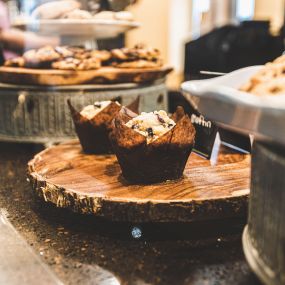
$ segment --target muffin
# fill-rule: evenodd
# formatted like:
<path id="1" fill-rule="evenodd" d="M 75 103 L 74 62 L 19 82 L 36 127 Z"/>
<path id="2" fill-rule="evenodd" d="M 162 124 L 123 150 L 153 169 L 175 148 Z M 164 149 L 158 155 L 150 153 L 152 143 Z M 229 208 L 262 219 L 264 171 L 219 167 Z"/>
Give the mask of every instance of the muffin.
<path id="1" fill-rule="evenodd" d="M 108 101 L 95 102 L 93 105 L 89 105 L 85 107 L 79 112 L 74 108 L 68 99 L 68 104 L 70 109 L 76 132 L 80 141 L 82 148 L 85 153 L 94 153 L 99 154 L 106 153 L 110 153 L 112 149 L 110 144 L 109 137 L 109 132 L 111 127 L 111 123 L 113 119 L 120 110 L 121 106 L 118 102 Z"/>
<path id="2" fill-rule="evenodd" d="M 112 149 L 109 138 L 109 134 L 111 130 L 112 121 L 122 108 L 121 104 L 119 102 L 121 98 L 115 98 L 114 101 L 104 101 L 96 102 L 92 105 L 85 106 L 80 112 L 76 110 L 68 99 L 68 105 L 70 109 L 72 118 L 74 123 L 76 132 L 80 141 L 82 148 L 85 153 L 92 153 L 96 154 L 111 153 Z M 137 112 L 139 107 L 140 98 L 139 96 L 125 108 Z"/>
<path id="3" fill-rule="evenodd" d="M 195 129 L 191 122 L 190 118 L 184 112 L 183 107 L 178 107 L 176 111 L 171 118 L 163 111 L 157 111 L 138 115 L 123 107 L 114 120 L 112 126 L 112 131 L 110 135 L 111 142 L 121 168 L 123 177 L 129 182 L 142 184 L 157 183 L 180 178 L 182 175 L 189 156 L 194 145 L 195 133 Z"/>

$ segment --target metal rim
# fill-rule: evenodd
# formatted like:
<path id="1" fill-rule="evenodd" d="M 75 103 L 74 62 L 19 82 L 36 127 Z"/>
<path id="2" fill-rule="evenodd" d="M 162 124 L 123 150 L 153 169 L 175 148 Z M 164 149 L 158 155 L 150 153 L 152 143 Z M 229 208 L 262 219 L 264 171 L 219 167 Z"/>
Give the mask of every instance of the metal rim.
<path id="1" fill-rule="evenodd" d="M 242 239 L 243 249 L 245 256 L 246 259 L 249 265 L 252 270 L 263 283 L 267 285 L 282 285 L 282 283 L 278 278 L 274 272 L 268 267 L 262 259 L 257 250 L 252 244 L 249 233 L 248 229 L 248 225 L 246 225 L 243 232 Z"/>
<path id="2" fill-rule="evenodd" d="M 0 83 L 0 89 L 28 90 L 39 90 L 48 91 L 69 90 L 73 91 L 84 90 L 102 90 L 106 91 L 111 90 L 115 90 L 143 88 L 151 87 L 159 85 L 164 84 L 165 80 L 166 79 L 159 79 L 149 84 L 126 83 L 110 84 L 97 84 L 75 85 L 53 86 L 49 86 L 23 85 Z"/>

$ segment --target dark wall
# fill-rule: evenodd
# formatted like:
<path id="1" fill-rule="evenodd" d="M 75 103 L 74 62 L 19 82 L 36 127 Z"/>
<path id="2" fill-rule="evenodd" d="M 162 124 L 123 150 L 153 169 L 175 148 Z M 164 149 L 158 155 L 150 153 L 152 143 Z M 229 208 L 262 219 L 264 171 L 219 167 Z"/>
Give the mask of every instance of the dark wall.
<path id="1" fill-rule="evenodd" d="M 253 65 L 263 64 L 281 55 L 284 49 L 283 40 L 283 36 L 274 36 L 269 33 L 269 22 L 265 21 L 246 21 L 237 26 L 233 25 L 229 25 L 216 29 L 209 33 L 197 39 L 186 44 L 185 51 L 185 79 L 187 80 L 193 76 L 197 76 L 201 70 L 223 72 L 229 72 L 242 67 Z"/>

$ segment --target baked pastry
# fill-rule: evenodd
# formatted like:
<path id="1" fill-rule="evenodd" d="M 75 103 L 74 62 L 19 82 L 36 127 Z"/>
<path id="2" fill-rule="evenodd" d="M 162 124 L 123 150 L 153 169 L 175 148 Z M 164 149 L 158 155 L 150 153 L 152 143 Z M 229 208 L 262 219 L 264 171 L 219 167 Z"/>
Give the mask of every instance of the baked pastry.
<path id="1" fill-rule="evenodd" d="M 96 13 L 93 17 L 94 19 L 101 20 L 114 20 L 115 18 L 115 12 L 111 11 L 103 11 Z"/>
<path id="2" fill-rule="evenodd" d="M 55 52 L 56 52 L 62 57 L 60 58 L 73 57 L 74 55 L 74 50 L 73 52 L 72 47 L 64 46 L 58 46 L 54 47 Z"/>
<path id="3" fill-rule="evenodd" d="M 168 180 L 179 179 L 182 175 L 188 158 L 194 145 L 195 131 L 190 119 L 184 112 L 183 107 L 178 107 L 176 111 L 170 119 L 164 111 L 147 113 L 143 113 L 139 116 L 125 108 L 122 109 L 113 122 L 110 137 L 111 142 L 115 153 L 122 170 L 122 174 L 125 179 L 133 183 L 140 183 L 144 184 L 162 182 Z"/>
<path id="4" fill-rule="evenodd" d="M 260 71 L 250 78 L 250 80 L 239 89 L 242 91 L 252 93 L 252 94 L 264 96 L 265 95 L 278 95 L 285 94 L 285 54 L 276 59 L 272 62 L 265 64 L 263 68 Z"/>
<path id="5" fill-rule="evenodd" d="M 133 21 L 134 19 L 133 14 L 131 12 L 127 11 L 118 11 L 120 12 L 116 12 L 114 16 L 116 20 L 129 21 Z"/>
<path id="6" fill-rule="evenodd" d="M 142 45 L 137 45 L 133 48 L 127 48 L 115 49 L 111 50 L 111 55 L 112 65 L 116 67 L 125 68 L 151 68 L 158 67 L 162 66 L 162 61 L 160 55 L 160 51 L 157 49 L 148 47 L 148 49 Z"/>
<path id="7" fill-rule="evenodd" d="M 109 51 L 105 50 L 94 50 L 90 51 L 91 55 L 89 56 L 94 57 L 98 59 L 103 63 L 104 63 L 110 60 L 111 56 L 111 53 Z"/>
<path id="8" fill-rule="evenodd" d="M 109 51 L 103 50 L 87 50 L 83 48 L 79 47 L 57 46 L 58 47 L 46 46 L 45 47 L 30 50 L 24 53 L 22 57 L 17 58 L 5 62 L 5 66 L 22 67 L 33 68 L 37 68 L 70 70 L 87 70 L 96 69 L 101 67 L 101 63 L 105 63 L 109 60 L 111 56 Z"/>
<path id="9" fill-rule="evenodd" d="M 74 107 L 68 99 L 68 104 L 70 109 L 75 128 L 84 152 L 89 153 L 108 153 L 112 152 L 111 144 L 109 138 L 109 134 L 111 130 L 111 125 L 112 121 L 122 108 L 121 104 L 117 101 L 104 101 L 96 102 L 92 105 L 85 106 L 79 113 Z M 134 101 L 127 107 L 131 110 L 137 111 L 138 110 L 140 98 L 139 97 Z"/>
<path id="10" fill-rule="evenodd" d="M 52 62 L 59 60 L 61 58 L 61 54 L 56 51 L 52 46 L 45 46 L 45 47 L 37 49 L 38 50 L 33 49 L 28 51 L 23 54 L 24 62 L 25 67 L 34 68 L 49 68 Z"/>
<path id="11" fill-rule="evenodd" d="M 4 66 L 11 67 L 24 67 L 25 65 L 25 61 L 23 57 L 18 57 L 10 59 L 6 61 L 5 60 Z"/>
<path id="12" fill-rule="evenodd" d="M 105 50 L 90 50 L 79 47 L 67 47 L 68 49 L 72 54 L 71 56 L 74 58 L 82 60 L 83 59 L 91 58 L 95 58 L 101 61 L 102 62 L 108 61 L 110 59 L 111 55 L 109 51 Z"/>
<path id="13" fill-rule="evenodd" d="M 61 18 L 67 13 L 76 9 L 79 9 L 81 5 L 78 1 L 72 0 L 63 0 L 59 1 L 54 1 L 46 3 L 43 4 L 39 6 L 32 12 L 31 17 L 37 19 L 57 19 Z"/>
<path id="14" fill-rule="evenodd" d="M 157 49 L 151 48 L 146 48 L 140 45 L 138 45 L 133 48 L 129 48 L 115 49 L 111 51 L 103 50 L 89 50 L 79 47 L 59 46 L 55 47 L 49 46 L 45 46 L 41 48 L 29 50 L 24 53 L 22 57 L 11 60 L 5 62 L 5 66 L 22 67 L 32 68 L 49 69 L 76 70 L 88 70 L 100 68 L 102 65 L 113 66 L 121 68 L 154 68 L 162 66 L 162 61 L 160 57 L 160 53 Z"/>
<path id="15" fill-rule="evenodd" d="M 109 132 L 111 128 L 111 123 L 113 119 L 120 110 L 121 106 L 118 102 L 108 101 L 95 102 L 93 105 L 89 105 L 83 108 L 80 112 L 76 111 L 69 99 L 68 103 L 77 134 L 84 152 L 89 153 L 94 153 L 98 154 L 103 153 L 110 153 L 112 148 L 109 139 Z"/>
<path id="16" fill-rule="evenodd" d="M 88 70 L 97 69 L 101 67 L 101 61 L 94 57 L 93 58 L 79 59 L 70 57 L 53 63 L 52 62 L 52 67 L 53 69 L 68 70 Z"/>
<path id="17" fill-rule="evenodd" d="M 94 19 L 101 20 L 114 20 L 129 21 L 133 21 L 134 19 L 133 15 L 131 12 L 127 11 L 114 12 L 112 11 L 103 11 L 96 13 L 93 17 Z"/>
<path id="18" fill-rule="evenodd" d="M 92 17 L 93 17 L 91 13 L 87 11 L 79 9 L 75 9 L 75 10 L 70 11 L 66 13 L 63 15 L 62 16 L 63 19 L 92 19 Z"/>

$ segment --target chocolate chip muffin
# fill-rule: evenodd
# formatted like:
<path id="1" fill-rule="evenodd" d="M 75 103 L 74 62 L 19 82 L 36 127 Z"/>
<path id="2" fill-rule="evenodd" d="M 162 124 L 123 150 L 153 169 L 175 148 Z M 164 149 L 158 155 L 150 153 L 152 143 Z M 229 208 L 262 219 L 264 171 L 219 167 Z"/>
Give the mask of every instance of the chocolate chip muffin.
<path id="1" fill-rule="evenodd" d="M 164 111 L 157 111 L 149 113 L 135 114 L 124 108 L 120 112 L 116 117 L 112 125 L 112 131 L 110 134 L 110 139 L 115 153 L 122 170 L 122 174 L 125 179 L 132 183 L 145 184 L 163 182 L 168 180 L 179 179 L 183 174 L 186 163 L 194 145 L 195 131 L 190 119 L 184 112 L 183 107 L 178 107 L 176 111 L 170 119 Z"/>

